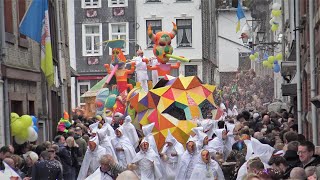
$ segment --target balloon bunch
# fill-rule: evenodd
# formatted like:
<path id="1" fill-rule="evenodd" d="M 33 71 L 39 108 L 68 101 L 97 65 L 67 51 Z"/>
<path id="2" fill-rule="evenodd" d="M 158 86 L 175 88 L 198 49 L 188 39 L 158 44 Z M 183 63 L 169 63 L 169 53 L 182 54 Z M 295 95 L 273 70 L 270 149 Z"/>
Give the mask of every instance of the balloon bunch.
<path id="1" fill-rule="evenodd" d="M 64 112 L 63 116 L 58 123 L 57 130 L 58 132 L 67 133 L 68 131 L 68 130 L 67 127 L 68 129 L 71 125 L 71 124 L 69 120 L 69 114 L 66 112 Z"/>
<path id="2" fill-rule="evenodd" d="M 273 3 L 272 7 L 271 16 L 272 17 L 270 21 L 269 22 L 271 26 L 271 29 L 273 32 L 278 30 L 280 21 L 280 17 L 282 13 L 281 6 L 279 3 Z"/>
<path id="3" fill-rule="evenodd" d="M 33 142 L 37 140 L 38 139 L 38 135 L 37 118 L 33 116 L 25 115 L 19 117 L 19 115 L 13 112 L 12 114 L 11 112 L 11 122 L 10 126 L 12 134 L 13 137 L 14 135 L 14 139 L 17 144 L 22 144 L 26 142 L 27 141 Z"/>
<path id="4" fill-rule="evenodd" d="M 256 53 L 252 53 L 249 57 L 250 60 L 255 61 L 259 58 L 259 52 L 254 52 Z"/>
<path id="5" fill-rule="evenodd" d="M 269 68 L 273 68 L 273 69 L 275 73 L 279 73 L 280 72 L 280 68 L 279 61 L 280 61 L 284 58 L 283 57 L 281 53 L 279 54 L 278 54 L 275 56 L 268 56 L 267 59 L 266 58 L 263 62 L 263 66 Z M 265 53 L 264 57 L 265 59 L 267 55 Z"/>

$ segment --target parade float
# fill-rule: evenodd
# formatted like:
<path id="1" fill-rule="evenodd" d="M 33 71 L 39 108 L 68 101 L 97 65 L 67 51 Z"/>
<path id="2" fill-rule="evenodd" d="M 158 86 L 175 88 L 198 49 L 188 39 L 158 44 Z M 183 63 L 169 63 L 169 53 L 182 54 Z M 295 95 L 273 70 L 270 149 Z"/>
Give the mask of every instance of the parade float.
<path id="1" fill-rule="evenodd" d="M 176 77 L 170 76 L 171 69 L 178 69 L 180 66 L 180 61 L 186 62 L 190 62 L 190 60 L 182 56 L 173 55 L 173 48 L 170 43 L 177 33 L 177 28 L 174 22 L 172 32 L 166 32 L 162 31 L 155 34 L 152 33 L 151 25 L 148 28 L 148 36 L 154 43 L 153 52 L 159 63 L 154 66 L 147 65 L 147 70 L 157 70 L 160 79 L 153 88 L 148 91 L 143 90 L 140 86 L 133 87 L 127 81 L 128 75 L 134 73 L 136 63 L 126 59 L 121 50 L 124 44 L 125 40 L 112 40 L 107 42 L 107 46 L 112 48 L 112 59 L 111 64 L 104 64 L 108 74 L 103 80 L 99 82 L 99 86 L 91 96 L 86 96 L 89 92 L 83 96 L 88 98 L 86 107 L 91 108 L 88 111 L 97 113 L 95 115 L 109 116 L 115 120 L 115 116 L 119 117 L 125 115 L 130 115 L 136 128 L 139 129 L 144 125 L 155 122 L 153 132 L 158 148 L 162 146 L 169 130 L 178 141 L 184 144 L 191 133 L 191 129 L 197 126 L 196 119 L 205 119 L 213 114 L 217 108 L 214 99 L 215 85 L 203 84 L 199 78 L 195 76 L 186 77 L 182 76 Z M 112 90 L 103 87 L 109 86 L 110 80 L 114 75 L 116 80 L 116 85 L 112 86 Z M 168 63 L 169 60 L 177 60 L 177 64 L 173 65 Z M 126 69 L 126 64 L 131 64 L 130 69 Z M 93 111 L 93 101 L 95 105 Z M 105 82 L 105 85 L 100 84 Z"/>

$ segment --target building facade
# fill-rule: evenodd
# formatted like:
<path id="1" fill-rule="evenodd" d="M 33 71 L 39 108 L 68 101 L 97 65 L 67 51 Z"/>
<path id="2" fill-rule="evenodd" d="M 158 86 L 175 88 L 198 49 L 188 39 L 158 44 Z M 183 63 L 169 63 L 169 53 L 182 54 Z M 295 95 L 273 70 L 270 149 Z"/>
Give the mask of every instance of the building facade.
<path id="1" fill-rule="evenodd" d="M 138 0 L 136 3 L 137 41 L 137 45 L 144 51 L 144 55 L 149 58 L 154 56 L 152 50 L 153 44 L 147 35 L 147 29 L 149 24 L 151 25 L 154 33 L 161 31 L 171 31 L 173 27 L 172 22 L 176 23 L 178 32 L 174 39 L 172 41 L 173 51 L 173 55 L 182 56 L 191 59 L 190 63 L 181 62 L 181 65 L 178 71 L 173 70 L 170 74 L 177 76 L 180 74 L 186 76 L 190 76 L 197 75 L 201 80 L 205 80 L 205 82 L 211 82 L 207 79 L 208 75 L 204 74 L 202 50 L 202 37 L 201 0 Z M 176 63 L 173 59 L 170 63 Z"/>
<path id="2" fill-rule="evenodd" d="M 105 41 L 115 39 L 124 39 L 126 42 L 123 51 L 127 58 L 132 57 L 135 53 L 135 28 L 135 0 L 75 0 L 72 2 L 68 2 L 73 9 L 70 9 L 69 16 L 70 25 L 69 34 L 70 32 L 70 44 L 76 50 L 71 52 L 71 66 L 75 69 L 78 74 L 76 78 L 72 80 L 72 84 L 75 88 L 72 89 L 73 98 L 72 103 L 72 108 L 83 105 L 84 101 L 80 96 L 86 92 L 100 80 L 107 75 L 106 69 L 104 68 L 104 64 L 109 64 L 111 61 L 111 50 L 106 47 L 106 43 L 101 43 Z M 71 24 L 73 19 L 74 24 Z"/>
<path id="3" fill-rule="evenodd" d="M 40 45 L 22 34 L 19 33 L 19 25 L 31 1 L 11 0 L 13 1 L 1 1 L 3 9 L 0 9 L 4 14 L 3 18 L 1 22 L 1 37 L 2 41 L 1 46 L 2 51 L 1 62 L 1 91 L 1 107 L 0 120 L 2 145 L 12 143 L 13 140 L 10 135 L 10 113 L 14 112 L 21 116 L 25 114 L 37 116 L 39 124 L 38 141 L 42 142 L 51 138 L 55 134 L 56 120 L 61 117 L 61 106 L 65 105 L 65 110 L 68 111 L 68 105 L 67 100 L 62 103 L 61 98 L 62 91 L 61 84 L 65 85 L 63 89 L 64 93 L 67 93 L 67 87 L 70 86 L 68 80 L 69 74 L 61 64 L 68 63 L 68 50 L 66 44 L 62 38 L 58 41 L 58 27 L 60 36 L 67 37 L 66 28 L 65 10 L 64 1 L 49 1 L 49 12 L 50 26 L 54 66 L 56 70 L 55 86 L 48 87 L 44 75 L 40 69 Z M 57 20 L 57 12 L 59 11 L 61 19 Z M 64 75 L 58 75 L 58 69 Z M 58 42 L 61 44 L 58 52 Z M 60 26 L 57 27 L 57 22 L 60 22 Z"/>

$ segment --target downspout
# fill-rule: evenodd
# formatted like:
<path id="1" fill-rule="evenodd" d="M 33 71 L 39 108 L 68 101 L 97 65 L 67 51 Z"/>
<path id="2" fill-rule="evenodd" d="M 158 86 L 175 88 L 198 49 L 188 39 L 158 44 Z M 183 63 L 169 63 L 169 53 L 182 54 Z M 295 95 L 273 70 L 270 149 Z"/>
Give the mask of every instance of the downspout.
<path id="1" fill-rule="evenodd" d="M 59 68 L 60 75 L 60 79 L 61 97 L 61 112 L 68 111 L 65 108 L 65 94 L 64 81 L 62 73 L 62 71 L 65 71 L 65 69 L 62 69 L 62 63 L 65 63 L 63 62 L 62 61 L 62 48 L 61 46 L 62 42 L 61 33 L 61 29 L 60 22 L 61 24 L 60 13 L 60 0 L 57 0 L 55 1 L 56 5 L 55 10 L 56 8 L 57 24 L 57 28 L 58 46 Z"/>
<path id="2" fill-rule="evenodd" d="M 0 41 L 1 39 L 0 46 L 0 116 L 1 130 L 2 134 L 0 134 L 0 142 L 1 146 L 7 144 L 5 137 L 9 136 L 9 134 L 6 134 L 5 127 L 8 122 L 5 121 L 4 102 L 4 81 L 2 80 L 2 76 L 1 67 L 3 59 L 5 55 L 5 29 L 4 24 L 5 26 L 4 19 L 4 1 L 1 0 L 0 3 Z"/>
<path id="3" fill-rule="evenodd" d="M 316 95 L 316 78 L 315 59 L 315 43 L 314 39 L 315 35 L 314 27 L 314 23 L 313 19 L 314 15 L 314 0 L 309 0 L 309 21 L 310 47 L 310 67 L 311 79 L 310 77 L 311 83 L 311 98 L 315 97 Z M 313 143 L 316 147 L 317 146 L 318 138 L 317 119 L 317 111 L 316 107 L 312 102 L 311 104 L 311 108 L 312 126 L 312 131 Z"/>
<path id="4" fill-rule="evenodd" d="M 300 49 L 300 33 L 299 29 L 300 23 L 300 0 L 295 0 L 295 27 L 296 45 L 296 67 L 297 85 L 297 107 L 298 125 L 298 133 L 301 134 L 302 134 L 303 131 L 302 126 L 302 100 L 301 96 L 302 92 L 301 81 L 301 68 Z"/>

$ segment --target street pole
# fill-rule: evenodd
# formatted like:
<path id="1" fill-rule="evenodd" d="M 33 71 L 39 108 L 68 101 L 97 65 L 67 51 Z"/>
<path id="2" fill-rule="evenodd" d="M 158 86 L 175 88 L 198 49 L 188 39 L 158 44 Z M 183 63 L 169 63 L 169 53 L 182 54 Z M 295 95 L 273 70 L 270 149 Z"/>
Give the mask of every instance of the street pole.
<path id="1" fill-rule="evenodd" d="M 314 15 L 314 0 L 309 0 L 309 31 L 310 37 L 309 35 L 310 45 L 310 73 L 311 89 L 310 87 L 311 93 L 311 98 L 315 97 L 316 95 L 316 78 L 315 59 L 315 43 L 314 38 L 315 34 L 314 27 L 314 23 L 313 19 Z M 311 108 L 312 126 L 312 130 L 313 142 L 315 146 L 317 146 L 318 138 L 317 119 L 317 111 L 316 107 L 313 103 L 309 102 L 311 103 Z"/>
<path id="2" fill-rule="evenodd" d="M 6 135 L 5 132 L 5 120 L 4 115 L 5 117 L 4 108 L 4 82 L 2 78 L 1 65 L 3 60 L 5 47 L 5 39 L 4 14 L 4 1 L 2 0 L 0 0 L 0 124 L 1 128 L 0 141 L 0 145 L 2 146 L 6 144 L 5 141 L 5 137 L 9 135 Z"/>
<path id="3" fill-rule="evenodd" d="M 60 79 L 61 97 L 61 112 L 67 111 L 65 107 L 65 93 L 63 71 L 65 71 L 65 66 L 61 64 L 66 62 L 62 62 L 62 50 L 61 43 L 62 45 L 61 31 L 61 27 L 60 22 L 61 24 L 60 11 L 60 7 L 63 7 L 61 6 L 60 5 L 60 0 L 56 0 L 55 2 L 56 4 L 56 8 L 57 24 L 57 28 L 58 46 L 59 68 L 60 75 Z M 64 67 L 64 70 L 63 68 Z"/>
<path id="4" fill-rule="evenodd" d="M 300 47 L 300 33 L 299 29 L 300 23 L 300 0 L 295 0 L 295 22 L 296 48 L 296 67 L 297 85 L 297 107 L 298 129 L 298 133 L 301 134 L 302 132 L 302 101 L 301 96 L 302 92 L 301 83 L 301 70 Z"/>

